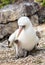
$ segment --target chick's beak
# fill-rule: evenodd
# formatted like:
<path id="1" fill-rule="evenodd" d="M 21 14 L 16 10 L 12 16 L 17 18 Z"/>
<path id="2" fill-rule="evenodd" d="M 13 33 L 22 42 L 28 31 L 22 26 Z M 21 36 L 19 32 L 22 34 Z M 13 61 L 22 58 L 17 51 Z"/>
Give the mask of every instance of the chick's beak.
<path id="1" fill-rule="evenodd" d="M 20 35 L 23 29 L 23 27 L 19 27 L 19 31 L 17 37 Z"/>

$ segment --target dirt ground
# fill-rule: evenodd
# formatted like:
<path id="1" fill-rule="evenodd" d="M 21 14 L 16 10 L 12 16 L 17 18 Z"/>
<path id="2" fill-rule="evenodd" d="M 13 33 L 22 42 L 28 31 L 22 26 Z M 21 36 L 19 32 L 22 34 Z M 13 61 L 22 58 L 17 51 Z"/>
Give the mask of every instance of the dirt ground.
<path id="1" fill-rule="evenodd" d="M 45 65 L 45 24 L 41 24 L 43 25 L 40 25 L 36 27 L 34 27 L 36 31 L 37 29 L 40 33 L 41 38 L 40 39 L 39 44 L 37 48 L 37 49 L 32 51 L 31 54 L 24 58 L 15 59 L 15 52 L 14 48 L 8 49 L 10 48 L 6 48 L 6 45 L 4 49 L 4 45 L 3 47 L 0 42 L 0 46 L 0 65 Z M 2 49 L 1 47 L 2 46 Z"/>

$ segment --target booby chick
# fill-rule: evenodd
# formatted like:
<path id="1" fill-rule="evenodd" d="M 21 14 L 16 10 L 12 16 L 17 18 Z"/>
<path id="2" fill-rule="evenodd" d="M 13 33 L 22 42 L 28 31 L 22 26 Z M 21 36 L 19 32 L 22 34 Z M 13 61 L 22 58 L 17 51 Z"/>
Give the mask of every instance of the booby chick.
<path id="1" fill-rule="evenodd" d="M 18 40 L 20 43 L 19 42 L 20 46 L 18 47 L 22 47 L 20 48 L 24 49 L 28 51 L 31 51 L 35 46 L 35 44 L 36 46 L 39 41 L 39 38 L 38 38 L 34 29 L 32 25 L 31 21 L 28 17 L 24 16 L 20 18 L 19 17 L 18 24 L 19 28 L 13 33 L 12 34 L 9 38 L 8 40 L 12 45 L 13 41 Z M 17 44 L 18 46 L 18 43 Z M 17 52 L 17 54 L 18 54 L 18 53 Z"/>

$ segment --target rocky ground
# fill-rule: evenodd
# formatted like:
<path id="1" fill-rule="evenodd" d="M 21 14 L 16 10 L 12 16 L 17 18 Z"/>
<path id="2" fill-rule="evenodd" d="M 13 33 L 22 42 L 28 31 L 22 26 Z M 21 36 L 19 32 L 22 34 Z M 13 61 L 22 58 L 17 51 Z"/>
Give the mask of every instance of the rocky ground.
<path id="1" fill-rule="evenodd" d="M 40 38 L 41 36 L 38 47 L 37 48 L 37 49 L 32 51 L 31 54 L 24 58 L 15 59 L 15 51 L 14 47 L 10 48 L 9 49 L 6 42 L 8 41 L 6 40 L 2 43 L 0 43 L 0 65 L 45 65 L 45 24 L 40 25 L 33 28 L 36 28 L 34 29 L 40 32 Z"/>
<path id="2" fill-rule="evenodd" d="M 44 23 L 45 19 L 45 7 L 42 7 L 42 9 L 38 3 L 34 3 L 33 1 L 33 3 L 27 2 L 23 2 L 21 3 L 19 5 L 19 3 L 11 5 L 8 5 L 1 9 L 0 10 L 0 65 L 45 65 L 45 24 L 38 25 L 41 23 Z M 16 59 L 15 56 L 15 48 L 13 45 L 12 48 L 8 48 L 8 44 L 6 39 L 10 36 L 9 35 L 13 33 L 18 27 L 17 23 L 18 19 L 22 16 L 28 16 L 30 18 L 35 30 L 40 32 L 41 33 L 37 35 L 41 38 L 40 39 L 39 44 L 37 48 L 38 49 L 36 49 L 32 51 L 31 50 L 31 54 L 24 58 L 22 58 Z M 24 0 L 25 1 L 31 1 L 29 0 Z M 20 0 L 20 1 L 24 1 L 22 0 Z M 34 0 L 31 0 L 32 1 Z"/>

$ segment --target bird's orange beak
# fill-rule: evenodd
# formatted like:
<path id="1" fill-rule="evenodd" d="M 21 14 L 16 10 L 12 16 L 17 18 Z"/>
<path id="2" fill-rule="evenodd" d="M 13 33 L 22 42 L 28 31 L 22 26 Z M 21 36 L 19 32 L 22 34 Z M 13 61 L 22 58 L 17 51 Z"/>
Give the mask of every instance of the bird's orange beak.
<path id="1" fill-rule="evenodd" d="M 19 27 L 19 31 L 17 37 L 19 36 L 23 29 L 23 27 Z"/>

